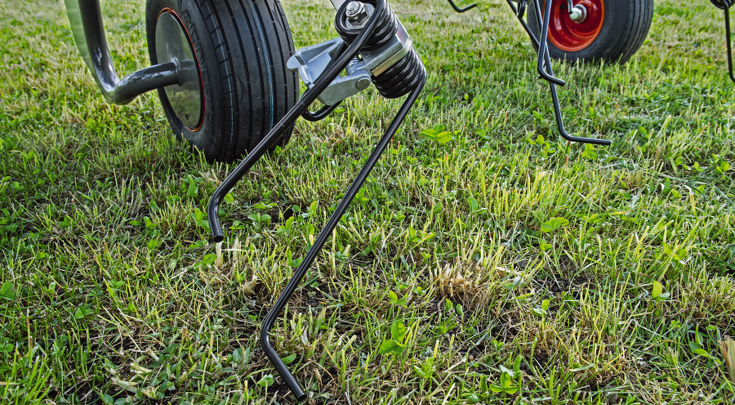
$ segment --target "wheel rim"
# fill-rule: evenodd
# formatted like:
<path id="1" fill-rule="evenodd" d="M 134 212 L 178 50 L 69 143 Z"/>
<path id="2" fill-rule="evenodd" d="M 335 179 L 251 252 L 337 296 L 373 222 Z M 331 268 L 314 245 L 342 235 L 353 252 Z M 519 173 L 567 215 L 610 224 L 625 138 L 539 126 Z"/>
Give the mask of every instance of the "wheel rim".
<path id="1" fill-rule="evenodd" d="M 191 39 L 179 16 L 171 8 L 164 8 L 160 13 L 157 21 L 155 37 L 157 63 L 163 63 L 176 60 L 182 70 L 184 79 L 182 84 L 164 87 L 167 99 L 174 113 L 185 127 L 194 132 L 198 131 L 202 126 L 204 114 L 204 108 L 203 89 L 200 69 L 197 57 L 193 50 Z"/>
<path id="2" fill-rule="evenodd" d="M 552 4 L 548 37 L 550 42 L 560 49 L 567 52 L 572 52 L 581 50 L 593 43 L 598 36 L 602 28 L 604 20 L 604 0 L 575 0 L 573 5 L 584 7 L 586 14 L 585 18 L 579 21 L 572 20 L 569 13 L 567 0 L 553 0 Z"/>

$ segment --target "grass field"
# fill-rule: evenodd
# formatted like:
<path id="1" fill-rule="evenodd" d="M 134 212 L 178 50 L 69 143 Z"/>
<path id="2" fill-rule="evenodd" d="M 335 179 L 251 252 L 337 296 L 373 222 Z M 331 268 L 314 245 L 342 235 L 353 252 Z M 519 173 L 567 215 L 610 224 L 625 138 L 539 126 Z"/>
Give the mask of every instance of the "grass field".
<path id="1" fill-rule="evenodd" d="M 533 47 L 502 0 L 481 0 L 477 10 L 458 16 L 441 0 L 391 1 L 410 33 L 429 71 L 428 85 L 398 134 L 275 327 L 272 340 L 316 403 L 393 404 L 531 403 L 557 404 L 660 403 L 734 403 L 735 388 L 718 343 L 735 334 L 735 186 L 734 84 L 727 78 L 721 13 L 705 0 L 657 1 L 651 34 L 627 66 L 556 66 L 556 74 L 571 83 L 560 91 L 568 130 L 577 135 L 609 138 L 615 145 L 595 148 L 562 142 L 555 129 L 546 86 L 536 80 Z M 156 97 L 150 93 L 123 107 L 106 104 L 75 49 L 62 2 L 0 0 L 0 403 L 16 403 L 290 403 L 292 398 L 257 344 L 260 322 L 400 104 L 381 99 L 373 89 L 351 100 L 322 123 L 298 122 L 293 140 L 283 149 L 263 159 L 235 190 L 222 215 L 227 232 L 221 249 L 209 243 L 204 213 L 209 196 L 234 165 L 210 164 L 174 140 Z M 103 10 L 119 73 L 126 74 L 147 65 L 142 0 L 105 3 Z M 334 37 L 330 2 L 283 0 L 298 48 Z M 443 145 L 422 133 L 443 125 L 452 138 Z"/>

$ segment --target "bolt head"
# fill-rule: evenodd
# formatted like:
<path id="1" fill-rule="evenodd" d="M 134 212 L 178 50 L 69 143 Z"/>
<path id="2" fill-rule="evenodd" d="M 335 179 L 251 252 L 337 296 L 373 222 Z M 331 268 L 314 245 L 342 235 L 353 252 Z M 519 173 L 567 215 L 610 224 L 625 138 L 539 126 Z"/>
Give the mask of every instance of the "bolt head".
<path id="1" fill-rule="evenodd" d="M 346 5 L 346 16 L 349 21 L 354 22 L 361 20 L 367 15 L 367 10 L 366 12 L 365 4 L 359 1 L 352 1 Z"/>
<path id="2" fill-rule="evenodd" d="M 371 79 L 363 78 L 361 79 L 359 79 L 356 84 L 356 88 L 361 91 L 367 89 L 372 83 Z"/>

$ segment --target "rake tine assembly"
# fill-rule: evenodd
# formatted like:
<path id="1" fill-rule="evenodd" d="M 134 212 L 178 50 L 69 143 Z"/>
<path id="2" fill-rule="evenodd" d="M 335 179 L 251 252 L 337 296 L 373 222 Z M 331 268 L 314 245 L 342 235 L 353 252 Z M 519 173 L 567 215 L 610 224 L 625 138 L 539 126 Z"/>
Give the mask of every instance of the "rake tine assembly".
<path id="1" fill-rule="evenodd" d="M 341 4 L 337 14 L 337 30 L 344 41 L 336 50 L 325 68 L 299 101 L 222 183 L 212 196 L 208 208 L 208 217 L 213 241 L 220 242 L 224 239 L 218 216 L 218 207 L 223 198 L 272 145 L 287 128 L 291 127 L 300 116 L 315 121 L 324 118 L 336 108 L 341 100 L 326 106 L 312 114 L 307 108 L 330 86 L 346 78 L 339 78 L 340 73 L 360 54 L 360 62 L 370 63 L 370 51 L 377 52 L 390 48 L 395 59 L 388 58 L 391 64 L 382 63 L 373 70 L 372 82 L 384 98 L 396 98 L 407 95 L 401 107 L 330 218 L 321 230 L 283 291 L 267 314 L 260 331 L 260 341 L 265 353 L 298 401 L 304 401 L 308 396 L 284 363 L 270 342 L 270 330 L 342 217 L 417 99 L 426 82 L 427 73 L 418 56 L 411 46 L 410 40 L 385 0 L 376 0 L 373 14 L 361 29 L 340 19 L 356 22 L 360 12 L 364 12 L 366 4 L 354 2 Z M 335 46 L 336 42 L 328 42 L 314 47 L 296 55 L 301 61 L 294 65 L 303 70 L 307 76 L 313 72 L 309 70 L 308 57 L 318 58 Z M 355 77 L 364 77 L 364 70 L 355 70 Z M 363 24 L 366 17 L 363 13 Z"/>
<path id="2" fill-rule="evenodd" d="M 562 137 L 570 142 L 587 143 L 601 145 L 610 145 L 611 141 L 602 139 L 579 137 L 568 134 L 564 126 L 556 85 L 564 86 L 566 82 L 554 76 L 550 56 L 548 49 L 548 33 L 552 1 L 547 1 L 544 15 L 541 11 L 538 0 L 531 0 L 532 4 L 531 6 L 536 8 L 537 15 L 543 15 L 543 20 L 540 24 L 539 29 L 541 36 L 540 40 L 536 37 L 524 19 L 525 9 L 527 2 L 523 0 L 519 2 L 519 8 L 514 7 L 512 0 L 506 0 L 538 51 L 537 69 L 542 79 L 548 82 L 552 99 L 557 127 Z"/>

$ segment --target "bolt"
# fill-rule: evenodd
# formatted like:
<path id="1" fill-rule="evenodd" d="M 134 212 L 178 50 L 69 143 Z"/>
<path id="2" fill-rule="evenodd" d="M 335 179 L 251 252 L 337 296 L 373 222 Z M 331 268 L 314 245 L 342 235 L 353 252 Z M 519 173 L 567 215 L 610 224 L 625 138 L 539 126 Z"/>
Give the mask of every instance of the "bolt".
<path id="1" fill-rule="evenodd" d="M 365 4 L 359 1 L 352 1 L 347 4 L 346 11 L 346 15 L 347 19 L 351 22 L 359 22 L 364 19 L 367 15 L 367 10 L 366 12 Z"/>
<path id="2" fill-rule="evenodd" d="M 570 17 L 571 20 L 577 23 L 581 23 L 586 19 L 587 15 L 587 11 L 585 7 L 580 4 L 575 6 L 571 9 L 569 13 Z"/>

